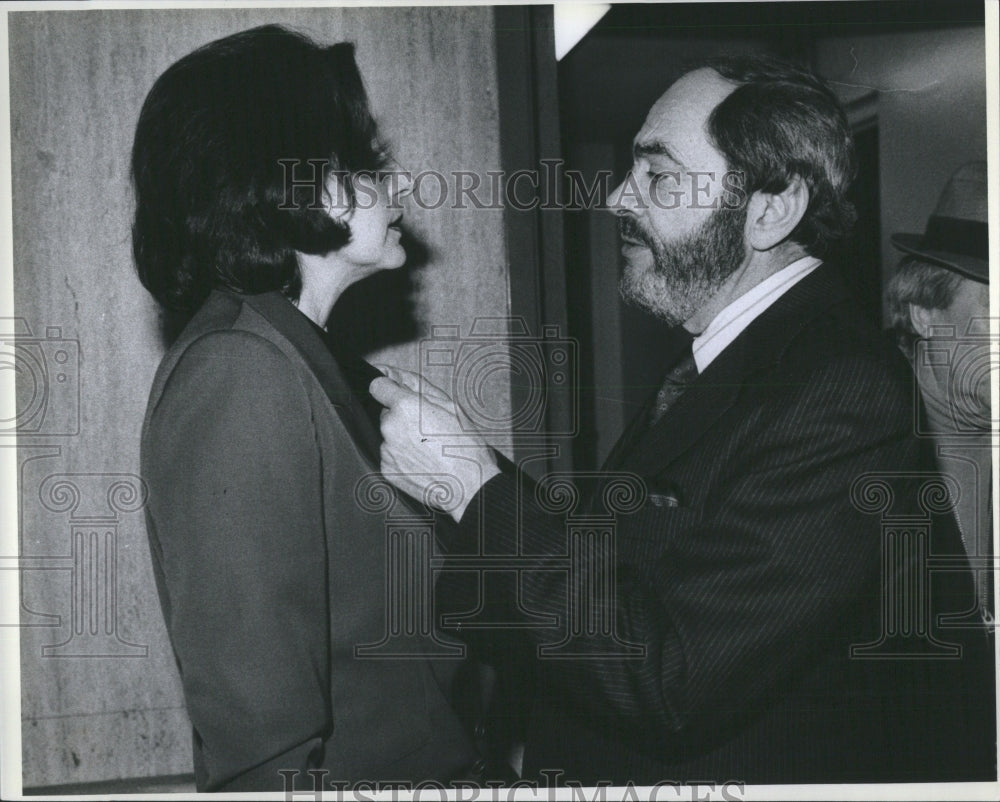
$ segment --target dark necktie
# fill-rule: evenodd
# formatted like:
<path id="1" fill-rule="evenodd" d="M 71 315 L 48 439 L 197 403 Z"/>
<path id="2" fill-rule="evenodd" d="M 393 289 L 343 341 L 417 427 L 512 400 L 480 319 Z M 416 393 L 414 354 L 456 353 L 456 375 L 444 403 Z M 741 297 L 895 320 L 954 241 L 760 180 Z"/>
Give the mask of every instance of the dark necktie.
<path id="1" fill-rule="evenodd" d="M 650 428 L 657 424 L 685 390 L 688 384 L 698 376 L 698 370 L 692 352 L 691 344 L 694 339 L 690 337 L 678 360 L 667 374 L 662 385 L 657 394 L 654 405 L 650 411 L 648 424 Z"/>

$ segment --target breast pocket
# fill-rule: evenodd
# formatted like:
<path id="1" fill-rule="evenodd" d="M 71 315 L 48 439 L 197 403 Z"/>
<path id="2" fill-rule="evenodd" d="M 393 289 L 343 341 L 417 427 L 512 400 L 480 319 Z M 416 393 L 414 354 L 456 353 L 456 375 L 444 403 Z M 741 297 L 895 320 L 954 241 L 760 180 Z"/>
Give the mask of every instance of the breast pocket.
<path id="1" fill-rule="evenodd" d="M 699 525 L 703 517 L 701 509 L 685 506 L 683 492 L 676 486 L 650 486 L 646 501 L 640 509 L 628 516 L 619 516 L 616 522 L 616 543 L 620 559 L 634 566 L 648 567 L 669 551 L 679 538 L 685 537 Z"/>

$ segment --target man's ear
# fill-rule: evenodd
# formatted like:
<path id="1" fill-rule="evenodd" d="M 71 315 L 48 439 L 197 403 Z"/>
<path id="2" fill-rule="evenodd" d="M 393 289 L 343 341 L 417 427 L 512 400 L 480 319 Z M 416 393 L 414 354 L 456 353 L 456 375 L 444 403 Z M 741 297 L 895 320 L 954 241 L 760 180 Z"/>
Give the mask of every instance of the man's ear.
<path id="1" fill-rule="evenodd" d="M 930 309 L 910 302 L 908 305 L 910 324 L 919 337 L 926 339 L 929 335 L 931 327 L 937 323 L 937 319 L 936 310 Z"/>
<path id="2" fill-rule="evenodd" d="M 746 228 L 746 240 L 753 249 L 759 251 L 770 250 L 785 240 L 800 222 L 807 209 L 809 201 L 809 190 L 804 180 L 796 174 L 783 191 L 773 194 L 760 191 L 753 193 L 748 202 Z"/>

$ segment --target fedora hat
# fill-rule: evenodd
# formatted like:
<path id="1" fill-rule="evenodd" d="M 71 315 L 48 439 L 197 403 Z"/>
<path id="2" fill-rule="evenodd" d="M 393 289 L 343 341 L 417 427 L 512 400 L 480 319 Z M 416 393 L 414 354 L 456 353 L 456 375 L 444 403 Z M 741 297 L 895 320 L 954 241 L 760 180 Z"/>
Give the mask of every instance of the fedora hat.
<path id="1" fill-rule="evenodd" d="M 965 163 L 955 171 L 944 188 L 934 212 L 928 220 L 923 235 L 902 233 L 892 234 L 891 241 L 896 248 L 930 263 L 939 265 L 975 280 L 988 284 L 987 187 L 987 163 L 983 161 Z"/>

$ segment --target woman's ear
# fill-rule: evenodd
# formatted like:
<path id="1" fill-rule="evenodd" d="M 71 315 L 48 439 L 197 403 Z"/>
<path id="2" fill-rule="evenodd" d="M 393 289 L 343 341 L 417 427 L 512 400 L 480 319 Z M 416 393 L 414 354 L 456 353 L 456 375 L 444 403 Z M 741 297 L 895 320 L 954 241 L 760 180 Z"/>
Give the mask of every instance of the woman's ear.
<path id="1" fill-rule="evenodd" d="M 784 190 L 773 194 L 760 191 L 754 192 L 748 202 L 745 236 L 748 243 L 756 251 L 767 251 L 782 243 L 791 233 L 802 219 L 808 207 L 809 199 L 809 190 L 804 180 L 799 175 L 794 175 Z"/>
<path id="2" fill-rule="evenodd" d="M 931 327 L 937 322 L 936 310 L 921 306 L 910 302 L 908 306 L 910 323 L 913 329 L 919 337 L 925 339 L 929 336 Z"/>

